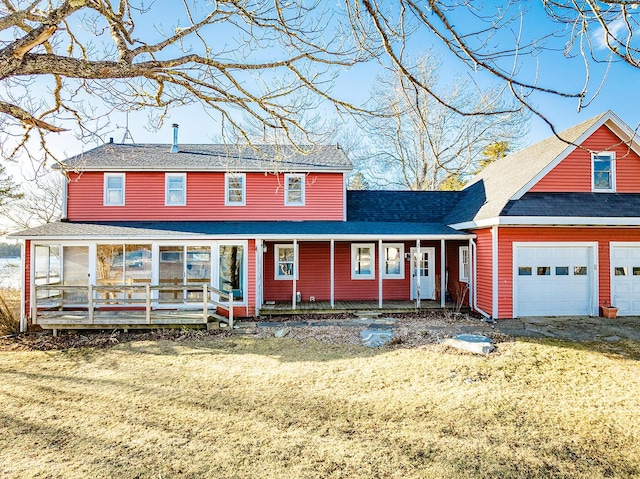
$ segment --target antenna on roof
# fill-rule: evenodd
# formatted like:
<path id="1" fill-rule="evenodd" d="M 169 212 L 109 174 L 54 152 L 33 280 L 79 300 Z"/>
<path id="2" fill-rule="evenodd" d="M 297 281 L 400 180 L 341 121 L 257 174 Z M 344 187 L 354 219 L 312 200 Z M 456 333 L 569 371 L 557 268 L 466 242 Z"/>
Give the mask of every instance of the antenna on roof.
<path id="1" fill-rule="evenodd" d="M 129 138 L 131 142 L 135 144 L 135 141 L 129 129 L 129 112 L 126 112 L 126 120 L 125 131 L 121 141 L 122 145 L 126 143 L 127 138 Z M 117 128 L 122 128 L 121 126 L 117 125 L 116 124 Z"/>

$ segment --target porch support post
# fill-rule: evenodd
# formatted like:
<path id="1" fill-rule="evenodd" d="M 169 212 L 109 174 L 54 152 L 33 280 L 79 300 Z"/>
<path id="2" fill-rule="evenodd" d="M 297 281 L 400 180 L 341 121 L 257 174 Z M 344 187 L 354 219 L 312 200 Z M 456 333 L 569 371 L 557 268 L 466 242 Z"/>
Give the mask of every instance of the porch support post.
<path id="1" fill-rule="evenodd" d="M 416 295 L 416 308 L 420 308 L 420 261 L 421 257 L 420 252 L 420 239 L 416 239 L 416 253 L 414 269 L 414 276 Z"/>
<path id="2" fill-rule="evenodd" d="M 469 239 L 468 244 L 468 249 L 469 255 L 468 260 L 469 268 L 467 288 L 469 305 L 472 310 L 473 306 L 473 299 L 474 282 L 473 280 L 475 272 L 473 267 L 474 263 L 473 257 L 475 253 L 473 250 L 472 239 Z"/>
<path id="3" fill-rule="evenodd" d="M 383 277 L 382 273 L 384 269 L 385 259 L 383 256 L 383 246 L 382 241 L 383 240 L 379 239 L 378 244 L 379 266 L 378 271 L 379 285 L 378 290 L 379 288 L 378 295 L 379 297 L 378 308 L 381 309 L 383 308 Z"/>
<path id="4" fill-rule="evenodd" d="M 294 256 L 294 271 L 292 283 L 293 288 L 292 301 L 292 309 L 296 310 L 297 304 L 297 278 L 299 269 L 298 258 L 298 244 L 296 238 L 293 242 Z"/>
<path id="5" fill-rule="evenodd" d="M 446 259 L 445 240 L 441 238 L 441 284 L 440 288 L 441 294 L 441 308 L 445 308 L 446 288 L 446 267 L 445 263 Z"/>
<path id="6" fill-rule="evenodd" d="M 335 246 L 335 240 L 331 238 L 330 243 L 330 307 L 333 309 L 335 306 Z"/>

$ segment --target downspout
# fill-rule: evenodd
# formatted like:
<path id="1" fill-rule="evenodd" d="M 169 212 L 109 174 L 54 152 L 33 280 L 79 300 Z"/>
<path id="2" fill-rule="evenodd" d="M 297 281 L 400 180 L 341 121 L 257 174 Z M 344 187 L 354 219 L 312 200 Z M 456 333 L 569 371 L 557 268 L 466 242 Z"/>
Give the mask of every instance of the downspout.
<path id="1" fill-rule="evenodd" d="M 478 295 L 477 294 L 477 246 L 474 239 L 470 239 L 470 244 L 472 248 L 472 287 L 473 305 L 473 309 L 479 313 L 483 316 L 488 320 L 491 320 L 491 315 L 487 313 L 478 307 L 477 300 Z"/>

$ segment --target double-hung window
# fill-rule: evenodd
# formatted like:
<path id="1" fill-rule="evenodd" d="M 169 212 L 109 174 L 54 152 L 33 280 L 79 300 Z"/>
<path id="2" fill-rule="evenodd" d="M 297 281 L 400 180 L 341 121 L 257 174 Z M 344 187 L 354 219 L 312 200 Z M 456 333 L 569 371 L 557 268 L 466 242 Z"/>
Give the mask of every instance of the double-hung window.
<path id="1" fill-rule="evenodd" d="M 301 174 L 285 174 L 285 206 L 305 206 L 305 175 Z"/>
<path id="2" fill-rule="evenodd" d="M 404 246 L 401 242 L 397 244 L 383 244 L 384 259 L 384 263 L 382 275 L 383 278 L 392 279 L 404 279 Z"/>
<path id="3" fill-rule="evenodd" d="M 352 279 L 375 279 L 375 245 L 372 243 L 367 243 L 365 244 L 352 244 L 351 249 Z"/>
<path id="4" fill-rule="evenodd" d="M 459 246 L 459 281 L 462 282 L 468 283 L 469 281 L 470 268 L 469 265 L 470 264 L 469 259 L 469 246 Z"/>
<path id="5" fill-rule="evenodd" d="M 124 206 L 125 202 L 125 173 L 104 173 L 104 206 Z"/>
<path id="6" fill-rule="evenodd" d="M 297 279 L 296 260 L 295 248 L 293 244 L 279 244 L 274 247 L 275 261 L 275 280 L 291 280 L 295 278 Z"/>
<path id="7" fill-rule="evenodd" d="M 604 153 L 592 154 L 592 190 L 596 192 L 615 192 L 615 154 L 612 152 L 602 152 Z"/>
<path id="8" fill-rule="evenodd" d="M 225 176 L 225 205 L 230 206 L 245 206 L 246 190 L 246 175 L 243 173 L 236 174 L 228 173 Z"/>
<path id="9" fill-rule="evenodd" d="M 186 173 L 165 173 L 165 206 L 186 206 Z"/>

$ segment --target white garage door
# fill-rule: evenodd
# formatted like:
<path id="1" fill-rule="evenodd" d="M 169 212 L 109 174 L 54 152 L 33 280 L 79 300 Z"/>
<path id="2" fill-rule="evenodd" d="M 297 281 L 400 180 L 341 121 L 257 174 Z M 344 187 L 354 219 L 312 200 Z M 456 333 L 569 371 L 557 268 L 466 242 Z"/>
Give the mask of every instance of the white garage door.
<path id="1" fill-rule="evenodd" d="M 594 293 L 593 246 L 555 246 L 516 246 L 514 252 L 515 258 L 514 281 L 514 315 L 518 317 L 533 316 L 555 316 L 588 315 L 592 313 Z"/>
<path id="2" fill-rule="evenodd" d="M 618 315 L 640 315 L 640 245 L 636 246 L 611 246 L 611 286 L 612 292 L 611 303 L 618 308 Z"/>

